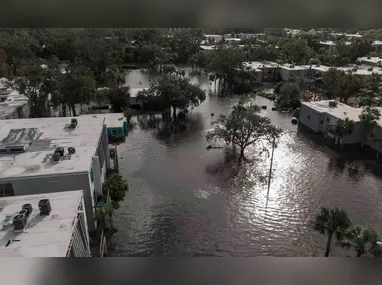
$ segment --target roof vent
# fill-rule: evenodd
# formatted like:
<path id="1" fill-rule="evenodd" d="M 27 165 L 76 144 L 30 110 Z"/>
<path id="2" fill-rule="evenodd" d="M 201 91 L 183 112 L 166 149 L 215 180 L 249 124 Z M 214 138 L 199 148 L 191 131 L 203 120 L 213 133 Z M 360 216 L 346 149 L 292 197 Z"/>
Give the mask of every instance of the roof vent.
<path id="1" fill-rule="evenodd" d="M 295 66 L 296 65 L 292 64 L 291 63 L 290 68 L 294 68 Z"/>
<path id="2" fill-rule="evenodd" d="M 24 230 L 24 229 L 26 226 L 26 218 L 25 214 L 18 214 L 13 218 L 13 222 L 14 230 L 17 231 Z"/>
<path id="3" fill-rule="evenodd" d="M 40 215 L 49 215 L 51 211 L 51 207 L 49 199 L 43 199 L 39 201 L 38 206 L 40 211 Z"/>
<path id="4" fill-rule="evenodd" d="M 76 151 L 74 147 L 69 147 L 68 149 L 68 153 L 72 155 L 75 154 Z"/>

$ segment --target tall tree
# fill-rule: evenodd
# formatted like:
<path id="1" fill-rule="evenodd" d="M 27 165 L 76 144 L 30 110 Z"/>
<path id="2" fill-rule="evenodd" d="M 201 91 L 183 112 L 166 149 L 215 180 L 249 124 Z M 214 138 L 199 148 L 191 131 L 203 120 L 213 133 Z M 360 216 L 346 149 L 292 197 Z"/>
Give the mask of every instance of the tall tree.
<path id="1" fill-rule="evenodd" d="M 234 82 L 234 77 L 237 73 L 237 70 L 243 69 L 243 62 L 245 57 L 244 53 L 241 49 L 234 47 L 228 47 L 222 46 L 210 53 L 209 59 L 208 70 L 216 75 L 217 78 L 221 79 L 224 85 L 224 90 L 231 90 Z"/>
<path id="2" fill-rule="evenodd" d="M 96 85 L 93 73 L 87 68 L 77 64 L 70 64 L 64 67 L 59 66 L 57 70 L 56 85 L 56 89 L 52 96 L 52 100 L 56 107 L 60 103 L 62 110 L 62 115 L 65 116 L 67 115 L 67 106 L 71 109 L 73 116 L 77 116 L 76 107 L 77 104 L 82 104 L 87 103 L 93 98 L 95 93 Z"/>
<path id="3" fill-rule="evenodd" d="M 245 158 L 245 151 L 248 146 L 259 144 L 263 145 L 263 142 L 271 142 L 279 137 L 282 130 L 272 125 L 269 119 L 260 115 L 260 109 L 257 105 L 244 106 L 240 104 L 233 106 L 233 109 L 229 115 L 221 115 L 217 121 L 217 126 L 206 135 L 206 140 L 224 140 L 227 144 L 231 144 L 235 147 L 239 147 L 240 151 L 239 161 Z"/>
<path id="4" fill-rule="evenodd" d="M 377 122 L 380 118 L 380 113 L 377 109 L 366 106 L 367 107 L 363 108 L 362 112 L 359 116 L 360 122 L 364 125 L 363 134 L 362 146 L 364 146 L 367 134 L 372 131 L 377 124 Z"/>
<path id="5" fill-rule="evenodd" d="M 7 61 L 7 56 L 4 50 L 0 49 L 0 78 L 4 77 L 8 77 L 10 72 L 10 68 L 9 65 Z"/>
<path id="6" fill-rule="evenodd" d="M 327 240 L 325 252 L 325 257 L 329 257 L 333 237 L 336 237 L 337 241 L 341 241 L 345 238 L 346 232 L 351 225 L 351 222 L 346 212 L 343 210 L 336 207 L 331 209 L 324 207 L 320 209 L 320 213 L 316 217 L 315 223 L 314 225 L 314 229 L 322 234 L 327 235 Z"/>
<path id="7" fill-rule="evenodd" d="M 35 118 L 46 117 L 50 116 L 48 105 L 49 94 L 55 90 L 55 70 L 41 63 L 40 61 L 33 60 L 26 65 L 22 65 L 17 71 L 17 76 L 10 77 L 9 83 L 10 87 L 16 90 L 21 94 L 25 95 L 29 99 L 30 105 L 30 117 Z"/>

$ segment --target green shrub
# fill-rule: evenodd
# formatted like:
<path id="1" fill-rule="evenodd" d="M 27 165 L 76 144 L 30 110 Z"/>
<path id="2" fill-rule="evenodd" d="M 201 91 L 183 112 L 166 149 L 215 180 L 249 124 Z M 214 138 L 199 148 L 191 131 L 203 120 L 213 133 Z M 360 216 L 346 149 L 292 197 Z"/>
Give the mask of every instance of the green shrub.
<path id="1" fill-rule="evenodd" d="M 109 191 L 111 199 L 116 202 L 123 201 L 126 191 L 128 191 L 128 185 L 127 181 L 119 174 L 115 173 L 113 174 L 112 174 L 106 179 L 105 186 L 104 186 L 107 191 Z"/>

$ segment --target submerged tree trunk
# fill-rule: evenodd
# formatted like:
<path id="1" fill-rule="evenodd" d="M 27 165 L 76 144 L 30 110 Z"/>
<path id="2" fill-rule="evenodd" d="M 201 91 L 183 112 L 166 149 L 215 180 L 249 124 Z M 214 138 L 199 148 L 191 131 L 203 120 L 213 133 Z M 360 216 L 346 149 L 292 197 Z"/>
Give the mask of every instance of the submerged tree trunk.
<path id="1" fill-rule="evenodd" d="M 76 111 L 74 103 L 72 106 L 71 104 L 71 108 L 73 116 L 76 117 L 77 116 Z"/>
<path id="2" fill-rule="evenodd" d="M 331 245 L 331 241 L 332 239 L 333 233 L 329 233 L 326 246 L 325 255 L 323 256 L 328 257 L 329 257 Z"/>
<path id="3" fill-rule="evenodd" d="M 362 256 L 361 252 L 358 251 L 356 255 L 356 257 L 361 257 Z"/>
<path id="4" fill-rule="evenodd" d="M 245 150 L 242 146 L 240 149 L 240 154 L 238 159 L 239 159 L 240 162 L 242 160 L 245 159 L 244 150 Z"/>
<path id="5" fill-rule="evenodd" d="M 61 112 L 63 117 L 66 117 L 67 113 L 67 108 L 66 103 L 62 103 L 61 106 Z"/>
<path id="6" fill-rule="evenodd" d="M 177 120 L 176 116 L 177 117 L 176 111 L 176 107 L 173 107 L 173 121 L 176 122 L 176 118 Z"/>
<path id="7" fill-rule="evenodd" d="M 382 143 L 381 142 L 377 153 L 376 158 L 378 158 L 382 147 Z"/>

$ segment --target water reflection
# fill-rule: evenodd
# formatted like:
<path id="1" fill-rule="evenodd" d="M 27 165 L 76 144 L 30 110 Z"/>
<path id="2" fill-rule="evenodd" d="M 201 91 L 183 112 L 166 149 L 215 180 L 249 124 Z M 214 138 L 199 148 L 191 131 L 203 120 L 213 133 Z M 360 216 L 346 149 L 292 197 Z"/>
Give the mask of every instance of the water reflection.
<path id="1" fill-rule="evenodd" d="M 348 169 L 353 162 L 342 158 L 324 145 L 318 136 L 297 132 L 296 127 L 290 123 L 290 117 L 270 110 L 273 103 L 261 97 L 247 98 L 259 105 L 268 105 L 266 113 L 274 124 L 285 130 L 274 153 L 274 166 L 269 195 L 267 197 L 267 187 L 270 158 L 265 154 L 254 162 L 237 165 L 230 147 L 206 151 L 205 132 L 211 128 L 211 115 L 227 114 L 231 107 L 241 98 L 220 98 L 208 96 L 206 102 L 192 111 L 191 115 L 194 125 L 186 132 L 177 134 L 167 141 L 157 138 L 155 129 L 144 130 L 138 125 L 119 148 L 122 159 L 120 163 L 121 173 L 129 180 L 130 190 L 116 215 L 115 222 L 119 230 L 115 237 L 117 245 L 116 256 L 256 256 L 260 255 L 283 256 L 323 256 L 326 238 L 313 231 L 311 227 L 315 215 L 322 206 L 338 206 L 344 208 L 357 223 L 382 231 L 380 213 L 382 209 L 382 192 L 380 180 L 373 173 L 371 163 L 367 168 L 364 162 L 356 161 L 357 172 Z M 132 81 L 147 84 L 147 80 L 134 73 Z M 211 87 L 207 77 L 198 80 L 207 89 Z M 333 248 L 335 256 L 345 254 L 341 248 Z M 257 158 L 249 148 L 247 156 Z"/>

